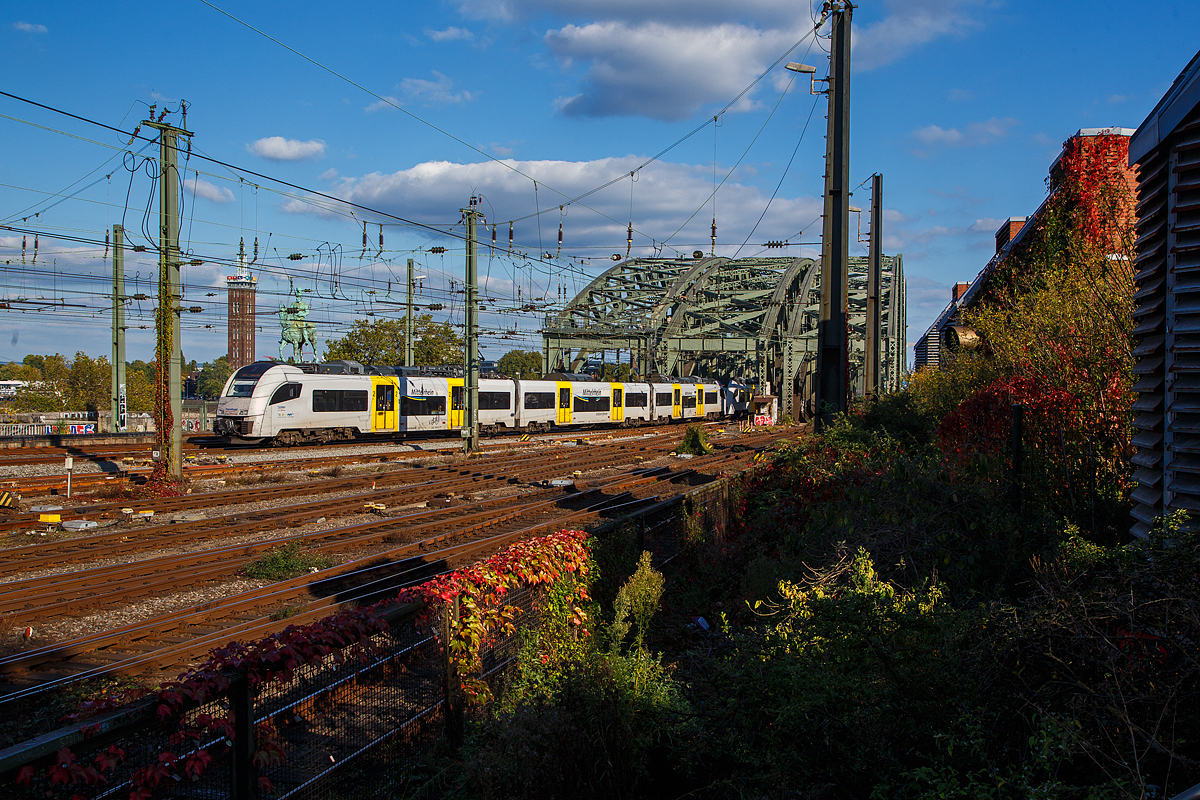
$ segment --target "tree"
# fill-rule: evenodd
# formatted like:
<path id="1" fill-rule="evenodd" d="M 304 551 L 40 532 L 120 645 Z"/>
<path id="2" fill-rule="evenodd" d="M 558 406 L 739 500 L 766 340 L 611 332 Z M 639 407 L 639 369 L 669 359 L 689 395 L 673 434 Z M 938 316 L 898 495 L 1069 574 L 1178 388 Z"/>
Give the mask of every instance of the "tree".
<path id="1" fill-rule="evenodd" d="M 41 370 L 40 380 L 18 390 L 15 404 L 20 410 L 31 411 L 65 411 L 68 394 L 70 370 L 65 358 L 59 354 L 51 356 L 26 356 L 25 363 Z"/>
<path id="2" fill-rule="evenodd" d="M 127 368 L 127 381 L 126 385 L 127 399 L 127 411 L 131 414 L 152 413 L 154 404 L 155 380 L 142 370 L 132 370 Z"/>
<path id="3" fill-rule="evenodd" d="M 11 381 L 39 381 L 41 377 L 40 369 L 25 363 L 10 362 L 0 366 L 0 380 Z"/>
<path id="4" fill-rule="evenodd" d="M 366 364 L 399 365 L 404 359 L 405 317 L 397 320 L 355 320 L 352 328 L 341 338 L 328 340 L 324 356 L 325 360 L 351 360 Z M 435 322 L 430 314 L 422 314 L 414 319 L 414 357 L 417 365 L 445 365 L 462 364 L 464 359 L 464 338 L 447 322 Z"/>
<path id="5" fill-rule="evenodd" d="M 233 371 L 227 356 L 222 356 L 211 362 L 207 362 L 200 367 L 197 385 L 198 393 L 203 397 L 219 397 L 226 382 Z"/>
<path id="6" fill-rule="evenodd" d="M 67 384 L 65 405 L 69 411 L 96 411 L 109 408 L 111 403 L 111 366 L 106 357 L 92 359 L 85 353 L 79 350 L 70 365 Z"/>
<path id="7" fill-rule="evenodd" d="M 617 364 L 609 363 L 604 363 L 601 368 L 600 372 L 599 379 L 603 381 L 624 382 L 631 380 L 633 372 L 632 366 L 627 363 L 621 363 Z"/>
<path id="8" fill-rule="evenodd" d="M 535 351 L 512 350 L 501 357 L 497 364 L 497 369 L 502 375 L 520 379 L 536 379 L 542 375 L 542 355 Z"/>
<path id="9" fill-rule="evenodd" d="M 147 380 L 152 384 L 157 378 L 156 362 L 152 361 L 148 362 L 138 359 L 127 363 L 126 372 L 127 378 L 135 372 L 141 372 Z"/>
<path id="10" fill-rule="evenodd" d="M 40 372 L 42 370 L 44 363 L 46 357 L 34 354 L 30 354 L 25 356 L 22 363 L 27 366 L 32 367 Z"/>

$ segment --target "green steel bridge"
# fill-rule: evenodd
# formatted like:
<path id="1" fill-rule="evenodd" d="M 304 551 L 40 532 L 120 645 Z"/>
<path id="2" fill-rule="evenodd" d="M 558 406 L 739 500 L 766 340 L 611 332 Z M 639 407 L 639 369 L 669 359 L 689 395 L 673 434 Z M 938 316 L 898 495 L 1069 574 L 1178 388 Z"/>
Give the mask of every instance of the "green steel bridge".
<path id="1" fill-rule="evenodd" d="M 817 350 L 816 331 L 820 308 L 821 279 L 819 262 L 809 258 L 743 258 L 706 257 L 695 259 L 644 258 L 622 261 L 596 278 L 562 309 L 547 315 L 543 331 L 543 370 L 579 372 L 591 356 L 600 356 L 631 364 L 638 375 L 695 376 L 742 380 L 779 396 L 781 412 L 807 419 L 811 414 Z M 880 304 L 881 325 L 880 392 L 898 387 L 906 364 L 905 287 L 901 255 L 884 256 Z M 856 395 L 863 395 L 867 291 L 867 257 L 849 258 L 850 384 Z"/>

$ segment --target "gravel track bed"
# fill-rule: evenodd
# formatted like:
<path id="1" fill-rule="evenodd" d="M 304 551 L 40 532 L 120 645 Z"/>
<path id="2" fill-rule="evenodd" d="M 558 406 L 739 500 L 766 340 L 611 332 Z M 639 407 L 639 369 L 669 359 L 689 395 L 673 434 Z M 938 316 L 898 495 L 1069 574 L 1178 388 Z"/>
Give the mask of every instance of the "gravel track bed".
<path id="1" fill-rule="evenodd" d="M 405 453 L 431 455 L 446 451 L 458 452 L 461 448 L 460 442 L 446 440 L 419 440 L 407 443 L 366 443 L 354 446 L 325 447 L 317 446 L 289 448 L 266 447 L 248 451 L 233 451 L 226 454 L 228 462 L 233 464 L 264 463 L 309 458 L 372 456 Z M 59 477 L 65 475 L 61 463 L 6 466 L 0 480 L 0 486 L 24 478 Z M 96 462 L 76 458 L 73 471 L 75 475 L 89 474 L 116 473 L 121 459 Z M 548 440 L 521 444 L 520 449 L 533 449 L 540 445 L 547 447 L 573 445 L 575 439 L 589 439 L 589 431 L 581 431 L 557 436 L 570 440 L 559 444 Z M 648 438 L 661 434 L 644 431 L 631 432 L 627 435 L 614 436 L 603 441 L 614 443 Z M 503 438 L 483 440 L 487 445 L 504 445 Z M 519 442 L 514 434 L 512 443 L 515 450 Z M 216 454 L 204 454 L 205 459 Z M 147 445 L 147 456 L 151 448 Z"/>

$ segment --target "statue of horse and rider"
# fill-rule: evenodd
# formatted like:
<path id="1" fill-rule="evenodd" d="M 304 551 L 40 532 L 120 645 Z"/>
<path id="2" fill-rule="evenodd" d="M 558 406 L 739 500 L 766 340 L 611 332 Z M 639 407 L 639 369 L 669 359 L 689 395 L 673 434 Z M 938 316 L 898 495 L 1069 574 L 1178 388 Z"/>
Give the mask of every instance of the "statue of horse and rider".
<path id="1" fill-rule="evenodd" d="M 298 363 L 302 361 L 303 349 L 305 344 L 312 346 L 314 358 L 316 357 L 315 325 L 305 319 L 309 312 L 309 306 L 303 299 L 301 291 L 298 287 L 295 291 L 295 302 L 290 306 L 280 305 L 279 314 L 282 332 L 279 348 L 280 361 L 284 361 L 284 344 L 292 344 L 292 360 Z"/>

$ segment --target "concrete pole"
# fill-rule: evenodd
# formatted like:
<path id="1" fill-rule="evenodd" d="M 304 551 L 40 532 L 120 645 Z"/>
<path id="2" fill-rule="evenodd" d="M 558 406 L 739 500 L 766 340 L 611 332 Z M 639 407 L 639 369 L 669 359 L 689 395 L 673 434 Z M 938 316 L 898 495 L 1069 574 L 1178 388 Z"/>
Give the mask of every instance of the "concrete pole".
<path id="1" fill-rule="evenodd" d="M 407 259 L 407 296 L 405 338 L 405 351 L 404 366 L 409 367 L 414 366 L 413 329 L 414 331 L 413 310 L 414 270 L 414 259 Z"/>
<path id="2" fill-rule="evenodd" d="M 122 431 L 127 427 L 127 393 L 125 348 L 126 332 L 124 309 L 124 262 L 123 225 L 114 225 L 112 231 L 113 244 L 112 343 L 111 365 L 112 427 L 113 432 Z"/>
<path id="3" fill-rule="evenodd" d="M 872 176 L 868 270 L 865 369 L 864 394 L 869 397 L 877 397 L 883 389 L 884 382 L 881 370 L 881 311 L 882 259 L 881 244 L 882 222 L 882 175 L 878 173 Z"/>
<path id="4" fill-rule="evenodd" d="M 849 133 L 850 113 L 849 92 L 851 20 L 853 7 L 848 0 L 835 0 L 827 4 L 832 13 L 826 167 L 823 222 L 821 306 L 817 332 L 818 350 L 815 429 L 819 431 L 847 408 L 848 336 L 848 269 L 850 224 L 849 219 Z"/>
<path id="5" fill-rule="evenodd" d="M 477 272 L 478 263 L 477 248 L 477 198 L 471 197 L 469 209 L 464 209 L 467 225 L 465 295 L 466 348 L 465 353 L 466 400 L 464 449 L 470 453 L 478 448 L 478 418 L 479 386 Z"/>

